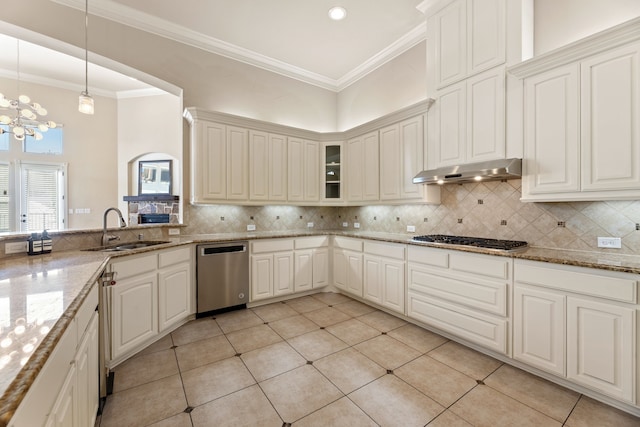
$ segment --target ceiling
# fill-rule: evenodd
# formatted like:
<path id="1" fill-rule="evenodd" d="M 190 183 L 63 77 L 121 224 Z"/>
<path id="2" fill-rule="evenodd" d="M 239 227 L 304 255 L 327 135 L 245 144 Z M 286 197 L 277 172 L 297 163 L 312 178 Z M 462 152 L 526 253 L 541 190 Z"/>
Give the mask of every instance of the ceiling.
<path id="1" fill-rule="evenodd" d="M 338 91 L 425 39 L 424 0 L 180 0 L 178 8 L 176 0 L 89 0 L 89 13 L 269 70 L 331 90 Z M 20 67 L 21 79 L 82 91 L 84 83 L 84 60 L 24 41 L 20 41 Z M 90 64 L 89 73 L 90 92 L 105 96 L 120 96 L 150 89 L 148 85 L 94 64 Z M 0 34 L 0 76 L 15 78 L 17 67 L 17 39 Z M 328 9 L 336 5 L 344 6 L 348 16 L 342 21 L 333 21 L 328 18 Z M 85 0 L 51 0 L 57 3 L 84 11 Z"/>

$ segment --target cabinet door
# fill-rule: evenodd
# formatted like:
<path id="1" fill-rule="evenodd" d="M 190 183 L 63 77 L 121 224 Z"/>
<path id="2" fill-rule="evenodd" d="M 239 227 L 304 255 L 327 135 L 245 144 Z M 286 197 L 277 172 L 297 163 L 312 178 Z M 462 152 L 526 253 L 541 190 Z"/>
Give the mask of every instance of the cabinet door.
<path id="1" fill-rule="evenodd" d="M 365 166 L 364 156 L 363 137 L 362 136 L 346 141 L 347 177 L 347 199 L 350 201 L 363 201 L 363 196 L 364 170 Z"/>
<path id="2" fill-rule="evenodd" d="M 273 255 L 274 276 L 273 281 L 274 290 L 273 292 L 274 296 L 286 295 L 294 292 L 294 279 L 293 275 L 294 267 L 293 252 L 280 252 Z"/>
<path id="3" fill-rule="evenodd" d="M 319 201 L 320 162 L 319 153 L 319 143 L 295 138 L 289 138 L 287 151 L 288 153 L 288 169 L 287 173 L 288 187 L 287 196 L 289 201 L 299 202 L 304 201 Z"/>
<path id="4" fill-rule="evenodd" d="M 639 124 L 640 110 L 640 44 L 635 44 L 601 54 L 581 62 L 581 132 L 582 174 L 582 190 L 638 190 L 640 186 L 640 128 Z"/>
<path id="5" fill-rule="evenodd" d="M 269 200 L 269 173 L 270 169 L 269 156 L 269 147 L 268 134 L 265 132 L 249 131 L 249 167 L 248 171 L 250 175 L 249 196 L 251 200 Z"/>
<path id="6" fill-rule="evenodd" d="M 635 385 L 633 376 L 635 359 L 635 310 L 617 305 L 572 297 L 567 297 L 567 335 L 568 339 L 567 352 L 567 377 L 577 383 L 602 392 L 633 404 L 634 389 Z"/>
<path id="7" fill-rule="evenodd" d="M 318 201 L 320 197 L 320 144 L 315 141 L 305 141 L 304 148 L 304 197 L 305 201 Z"/>
<path id="8" fill-rule="evenodd" d="M 158 275 L 159 299 L 159 328 L 161 332 L 180 321 L 186 318 L 191 312 L 191 286 L 190 263 L 182 263 L 171 267 L 160 270 Z"/>
<path id="9" fill-rule="evenodd" d="M 192 200 L 197 201 L 224 200 L 227 195 L 227 167 L 226 157 L 227 153 L 226 138 L 226 127 L 215 123 L 205 122 L 199 122 L 192 130 L 192 159 L 193 177 Z"/>
<path id="10" fill-rule="evenodd" d="M 363 257 L 362 253 L 348 252 L 346 253 L 347 263 L 347 287 L 349 291 L 355 295 L 362 297 L 363 295 Z"/>
<path id="11" fill-rule="evenodd" d="M 376 131 L 363 136 L 363 159 L 364 163 L 362 188 L 362 196 L 363 200 L 368 201 L 379 200 L 379 181 L 380 177 L 379 170 L 379 141 L 378 132 Z"/>
<path id="12" fill-rule="evenodd" d="M 402 173 L 400 151 L 400 129 L 398 125 L 391 125 L 380 130 L 380 200 L 392 200 L 401 198 L 402 186 Z"/>
<path id="13" fill-rule="evenodd" d="M 77 373 L 76 366 L 72 365 L 68 372 L 63 385 L 54 404 L 51 412 L 48 417 L 46 426 L 57 427 L 72 427 L 79 426 L 77 416 L 78 393 L 77 386 Z"/>
<path id="14" fill-rule="evenodd" d="M 579 120 L 578 69 L 576 64 L 559 68 L 525 79 L 525 155 L 523 181 L 523 196 L 550 193 L 574 192 L 579 190 Z"/>
<path id="15" fill-rule="evenodd" d="M 274 201 L 283 201 L 287 200 L 287 138 L 280 135 L 269 134 L 268 173 L 268 199 Z"/>
<path id="16" fill-rule="evenodd" d="M 249 148 L 247 130 L 235 127 L 227 126 L 226 132 L 227 138 L 227 199 L 232 200 L 248 200 L 249 194 L 249 187 L 248 183 L 249 177 Z"/>
<path id="17" fill-rule="evenodd" d="M 347 258 L 345 251 L 333 249 L 333 281 L 335 286 L 344 291 L 348 291 L 347 280 L 347 273 L 348 269 Z"/>
<path id="18" fill-rule="evenodd" d="M 516 285 L 514 291 L 514 358 L 539 368 L 564 377 L 565 373 L 565 296 L 560 294 L 541 289 L 536 289 Z"/>
<path id="19" fill-rule="evenodd" d="M 99 387 L 98 382 L 99 378 L 98 357 L 98 314 L 96 310 L 93 315 L 78 349 L 76 357 L 78 398 L 76 407 L 78 411 L 77 418 L 78 422 L 77 426 L 90 426 L 94 425 L 99 403 Z"/>
<path id="20" fill-rule="evenodd" d="M 377 257 L 373 257 L 365 254 L 363 258 L 364 282 L 363 294 L 364 298 L 379 304 L 382 304 L 382 298 L 384 278 L 383 276 L 381 260 Z"/>
<path id="21" fill-rule="evenodd" d="M 458 83 L 439 92 L 438 101 L 434 104 L 436 119 L 436 141 L 430 141 L 434 155 L 435 167 L 460 164 L 464 163 L 465 158 L 466 118 L 466 82 Z"/>
<path id="22" fill-rule="evenodd" d="M 158 315 L 157 274 L 154 272 L 117 281 L 116 285 L 110 287 L 113 310 L 112 323 L 112 359 L 116 359 L 132 349 L 139 348 L 144 342 L 158 334 Z"/>
<path id="23" fill-rule="evenodd" d="M 251 301 L 272 297 L 274 295 L 273 288 L 273 255 L 269 254 L 259 255 L 251 256 Z"/>
<path id="24" fill-rule="evenodd" d="M 467 79 L 467 109 L 466 162 L 476 162 L 504 158 L 506 150 L 505 137 L 505 74 L 504 67 L 499 67 Z"/>
<path id="25" fill-rule="evenodd" d="M 383 282 L 382 291 L 382 305 L 404 315 L 405 303 L 405 262 L 383 260 L 381 266 L 381 274 Z"/>
<path id="26" fill-rule="evenodd" d="M 329 272 L 329 252 L 327 248 L 313 250 L 312 259 L 313 272 L 312 273 L 312 286 L 314 289 L 326 286 L 329 284 L 328 274 Z"/>
<path id="27" fill-rule="evenodd" d="M 505 0 L 467 0 L 467 75 L 473 75 L 505 62 L 506 40 L 506 13 Z"/>
<path id="28" fill-rule="evenodd" d="M 313 255 L 312 250 L 295 251 L 295 262 L 294 285 L 295 292 L 311 290 L 313 286 L 313 274 L 314 270 L 313 265 Z"/>
<path id="29" fill-rule="evenodd" d="M 401 191 L 400 195 L 402 199 L 422 198 L 423 194 L 423 185 L 418 185 L 413 183 L 413 178 L 424 169 L 424 130 L 423 128 L 424 116 L 421 115 L 399 123 L 400 139 L 400 167 Z"/>
<path id="30" fill-rule="evenodd" d="M 467 66 L 466 62 L 467 58 L 466 50 L 467 36 L 467 30 L 466 19 L 467 9 L 466 0 L 456 0 L 439 12 L 430 20 L 429 25 L 434 27 L 435 45 L 436 79 L 437 88 L 441 88 L 447 85 L 463 79 L 466 75 Z"/>

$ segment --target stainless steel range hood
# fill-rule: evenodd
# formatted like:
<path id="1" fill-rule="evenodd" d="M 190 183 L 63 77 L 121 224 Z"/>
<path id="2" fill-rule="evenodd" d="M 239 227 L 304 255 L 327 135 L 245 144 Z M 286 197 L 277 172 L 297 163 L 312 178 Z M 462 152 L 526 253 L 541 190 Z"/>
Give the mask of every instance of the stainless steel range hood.
<path id="1" fill-rule="evenodd" d="M 522 173 L 522 160 L 517 158 L 503 159 L 453 166 L 437 168 L 438 169 L 426 170 L 421 172 L 413 178 L 413 184 L 437 184 L 460 183 L 520 178 Z"/>

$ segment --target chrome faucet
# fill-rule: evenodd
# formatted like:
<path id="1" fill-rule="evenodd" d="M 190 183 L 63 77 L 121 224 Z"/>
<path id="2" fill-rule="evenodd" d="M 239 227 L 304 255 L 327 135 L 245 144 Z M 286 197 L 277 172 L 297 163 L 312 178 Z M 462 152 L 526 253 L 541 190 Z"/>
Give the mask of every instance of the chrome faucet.
<path id="1" fill-rule="evenodd" d="M 107 246 L 108 243 L 113 240 L 117 240 L 121 237 L 112 235 L 107 234 L 107 216 L 110 211 L 114 211 L 118 214 L 120 221 L 121 227 L 126 227 L 127 225 L 120 210 L 114 207 L 110 207 L 105 210 L 103 218 L 103 227 L 102 246 Z"/>

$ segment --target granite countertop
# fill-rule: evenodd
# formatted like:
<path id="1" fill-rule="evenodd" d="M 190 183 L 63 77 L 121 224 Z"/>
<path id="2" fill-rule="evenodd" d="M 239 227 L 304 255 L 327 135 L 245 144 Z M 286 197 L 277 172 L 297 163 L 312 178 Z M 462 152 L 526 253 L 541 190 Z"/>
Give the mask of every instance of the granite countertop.
<path id="1" fill-rule="evenodd" d="M 5 426 L 45 363 L 48 357 L 107 264 L 113 258 L 195 243 L 201 243 L 326 235 L 336 235 L 395 243 L 401 243 L 524 259 L 631 273 L 640 274 L 640 255 L 619 255 L 612 253 L 562 250 L 532 247 L 518 252 L 504 253 L 478 248 L 441 245 L 411 241 L 412 235 L 375 232 L 359 232 L 336 230 L 293 230 L 295 231 L 228 233 L 193 235 L 185 235 L 172 239 L 170 243 L 124 252 L 76 251 L 56 252 L 31 257 L 25 256 L 8 257 L 0 260 L 0 427 Z"/>

